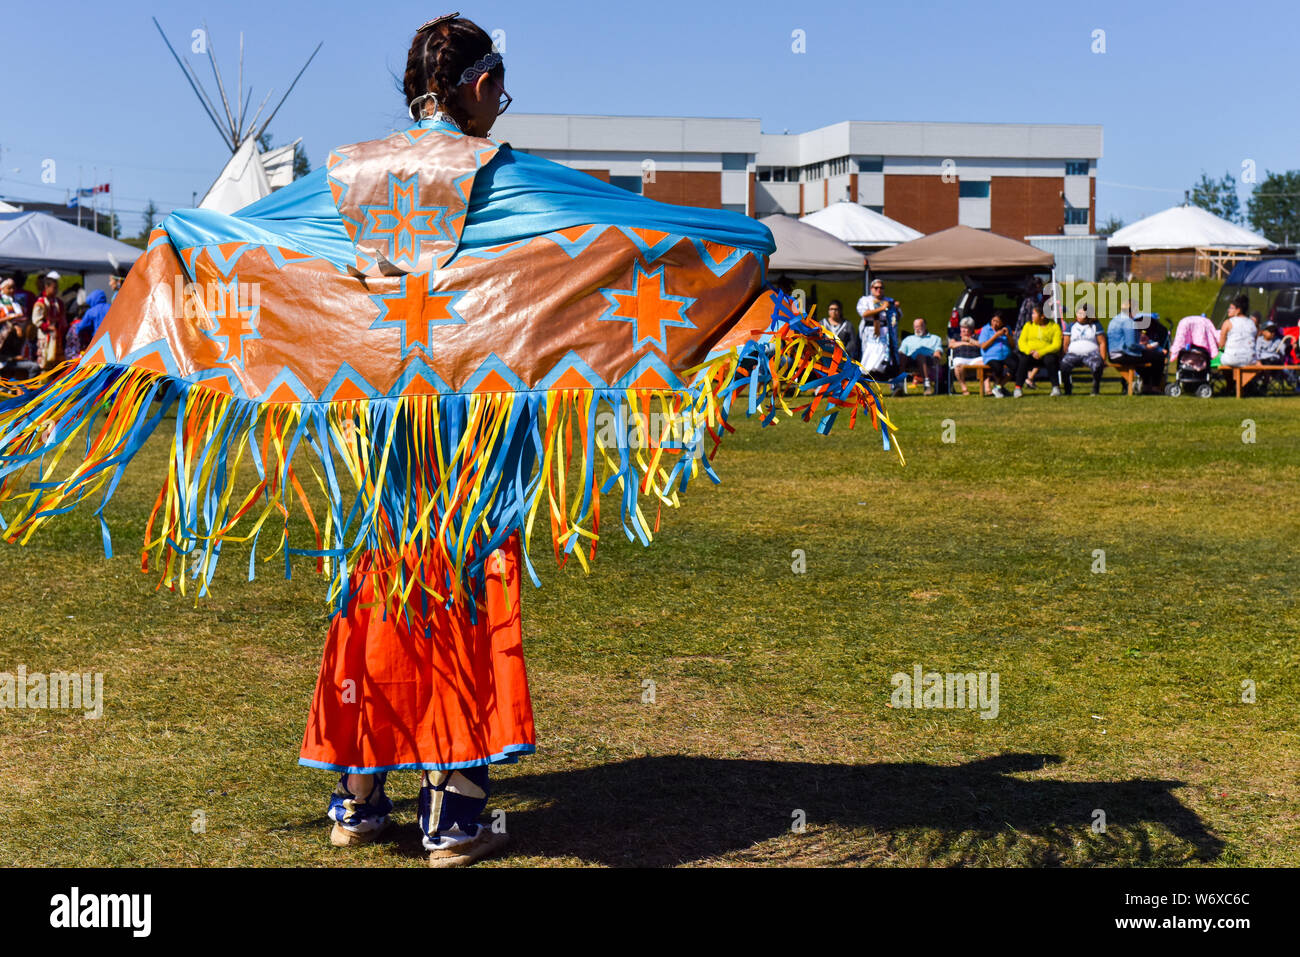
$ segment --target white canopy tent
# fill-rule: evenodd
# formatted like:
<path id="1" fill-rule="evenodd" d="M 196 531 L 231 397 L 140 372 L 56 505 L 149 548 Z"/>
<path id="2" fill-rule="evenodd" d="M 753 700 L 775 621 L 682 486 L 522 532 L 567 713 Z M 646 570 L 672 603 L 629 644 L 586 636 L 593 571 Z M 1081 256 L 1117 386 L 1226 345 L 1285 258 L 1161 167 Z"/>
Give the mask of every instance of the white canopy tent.
<path id="1" fill-rule="evenodd" d="M 143 252 L 135 247 L 62 221 L 45 213 L 33 212 L 0 213 L 0 267 L 25 270 L 52 269 L 74 272 L 104 274 L 127 270 Z"/>
<path id="2" fill-rule="evenodd" d="M 1117 231 L 1108 238 L 1108 246 L 1112 248 L 1126 248 L 1132 251 L 1198 249 L 1202 248 L 1260 250 L 1277 246 L 1265 237 L 1214 215 L 1196 206 L 1186 205 L 1171 208 L 1138 221 Z"/>
<path id="3" fill-rule="evenodd" d="M 853 202 L 843 200 L 801 218 L 801 222 L 822 230 L 855 248 L 864 249 L 882 249 L 920 238 L 922 233 L 873 210 Z"/>

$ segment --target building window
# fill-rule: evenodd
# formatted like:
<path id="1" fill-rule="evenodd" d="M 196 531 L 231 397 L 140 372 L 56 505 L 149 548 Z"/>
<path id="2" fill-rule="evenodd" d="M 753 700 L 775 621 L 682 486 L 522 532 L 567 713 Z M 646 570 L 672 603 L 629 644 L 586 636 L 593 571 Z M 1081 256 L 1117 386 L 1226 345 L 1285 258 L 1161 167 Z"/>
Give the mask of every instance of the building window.
<path id="1" fill-rule="evenodd" d="M 829 166 L 829 174 L 832 176 L 842 175 L 850 172 L 851 165 L 851 161 L 849 157 L 841 157 L 830 161 Z"/>
<path id="2" fill-rule="evenodd" d="M 1067 161 L 1065 165 L 1065 175 L 1070 176 L 1087 176 L 1089 173 L 1089 161 L 1085 160 L 1081 161 Z"/>
<path id="3" fill-rule="evenodd" d="M 964 180 L 959 182 L 959 198 L 976 198 L 987 199 L 990 195 L 990 181 L 966 181 Z"/>
<path id="4" fill-rule="evenodd" d="M 1066 225 L 1080 225 L 1087 226 L 1089 223 L 1089 212 L 1088 208 L 1079 208 L 1068 206 L 1065 209 L 1065 219 L 1064 221 Z"/>
<path id="5" fill-rule="evenodd" d="M 620 176 L 610 175 L 610 181 L 611 185 L 624 189 L 630 192 L 639 194 L 642 193 L 642 187 L 643 179 L 641 175 L 625 176 Z"/>
<path id="6" fill-rule="evenodd" d="M 883 157 L 857 157 L 857 164 L 859 173 L 876 173 L 883 172 Z"/>
<path id="7" fill-rule="evenodd" d="M 869 205 L 865 207 L 872 211 L 883 215 L 883 205 Z"/>
<path id="8" fill-rule="evenodd" d="M 771 169 L 772 181 L 775 182 L 786 182 L 786 167 L 776 167 Z"/>
<path id="9" fill-rule="evenodd" d="M 807 182 L 826 178 L 825 163 L 816 163 L 807 165 L 802 168 L 803 181 Z"/>
<path id="10" fill-rule="evenodd" d="M 761 182 L 769 182 L 772 178 L 772 169 L 769 167 L 758 167 L 756 171 L 757 175 L 757 180 Z"/>
<path id="11" fill-rule="evenodd" d="M 746 204 L 742 203 L 724 203 L 721 208 L 724 210 L 735 212 L 742 214 L 746 214 L 747 212 Z"/>
<path id="12" fill-rule="evenodd" d="M 747 169 L 748 163 L 748 154 L 736 153 L 722 153 L 722 169 L 725 171 L 743 171 Z"/>

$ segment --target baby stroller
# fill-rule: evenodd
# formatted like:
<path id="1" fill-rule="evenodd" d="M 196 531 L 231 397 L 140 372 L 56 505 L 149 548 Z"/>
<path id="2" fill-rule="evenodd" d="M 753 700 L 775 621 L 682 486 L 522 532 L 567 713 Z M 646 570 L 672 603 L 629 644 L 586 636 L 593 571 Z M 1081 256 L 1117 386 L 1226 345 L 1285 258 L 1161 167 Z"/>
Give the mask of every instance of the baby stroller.
<path id="1" fill-rule="evenodd" d="M 1172 397 L 1180 396 L 1185 390 L 1194 391 L 1197 396 L 1203 398 L 1210 398 L 1214 391 L 1210 380 L 1211 370 L 1211 360 L 1208 350 L 1198 346 L 1188 346 L 1179 351 L 1176 361 L 1177 366 L 1175 381 L 1166 386 L 1166 394 Z"/>

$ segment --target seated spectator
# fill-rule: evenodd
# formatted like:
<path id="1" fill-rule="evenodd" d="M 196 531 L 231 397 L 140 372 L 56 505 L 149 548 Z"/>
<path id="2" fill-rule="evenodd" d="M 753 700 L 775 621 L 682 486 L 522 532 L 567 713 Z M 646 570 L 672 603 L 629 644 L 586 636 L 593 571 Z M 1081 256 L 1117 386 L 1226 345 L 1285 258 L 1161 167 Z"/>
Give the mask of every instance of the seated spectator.
<path id="1" fill-rule="evenodd" d="M 1005 397 L 1004 384 L 1012 377 L 1011 366 L 1011 348 L 1008 331 L 1005 327 L 1002 312 L 995 311 L 986 325 L 980 329 L 978 339 L 981 347 L 982 361 L 986 367 L 984 383 L 985 393 L 999 398 Z"/>
<path id="2" fill-rule="evenodd" d="M 1029 371 L 1034 368 L 1042 368 L 1053 383 L 1051 394 L 1058 397 L 1061 393 L 1058 384 L 1062 338 L 1059 323 L 1047 319 L 1041 303 L 1034 303 L 1031 308 L 1031 321 L 1023 328 L 1018 343 L 1020 353 L 1018 359 L 1014 397 L 1022 397 L 1024 384 Z"/>
<path id="3" fill-rule="evenodd" d="M 25 319 L 23 309 L 14 299 L 15 283 L 12 277 L 5 277 L 0 283 L 0 322 Z"/>
<path id="4" fill-rule="evenodd" d="M 1255 350 L 1258 363 L 1262 365 L 1286 365 L 1289 350 L 1287 341 L 1280 334 L 1279 327 L 1272 321 L 1263 326 L 1256 341 Z M 1269 373 L 1259 376 L 1256 381 L 1262 380 L 1258 390 L 1263 391 L 1266 387 L 1268 378 L 1279 375 L 1291 389 L 1298 387 L 1295 373 L 1289 370 L 1280 370 L 1276 373 Z"/>
<path id="5" fill-rule="evenodd" d="M 1227 316 L 1219 333 L 1218 345 L 1222 353 L 1220 360 L 1220 367 L 1235 367 L 1253 364 L 1256 360 L 1255 347 L 1258 336 L 1258 330 L 1254 321 L 1248 314 L 1249 308 L 1249 296 L 1240 294 L 1231 300 L 1227 308 Z"/>
<path id="6" fill-rule="evenodd" d="M 109 309 L 109 304 L 106 294 L 100 290 L 95 290 L 89 294 L 85 310 L 80 317 L 71 326 L 71 334 L 69 338 L 75 342 L 78 355 L 85 349 L 93 338 Z"/>
<path id="7" fill-rule="evenodd" d="M 1131 313 L 1131 304 L 1125 300 L 1120 311 L 1109 323 L 1106 333 L 1111 364 L 1121 368 L 1130 368 L 1136 370 L 1146 392 L 1162 392 L 1164 385 L 1164 352 L 1156 346 L 1141 344 L 1139 333 Z"/>
<path id="8" fill-rule="evenodd" d="M 843 316 L 842 305 L 839 300 L 833 300 L 828 307 L 826 326 L 830 332 L 838 338 L 851 358 L 858 361 L 861 357 L 861 346 L 852 324 Z"/>
<path id="9" fill-rule="evenodd" d="M 1080 305 L 1076 311 L 1076 316 L 1063 341 L 1064 352 L 1061 359 L 1060 368 L 1061 387 L 1066 395 L 1072 395 L 1072 372 L 1078 365 L 1086 365 L 1092 374 L 1092 384 L 1091 395 L 1099 395 L 1103 370 L 1108 360 L 1106 336 L 1098 321 L 1089 316 L 1087 305 Z"/>
<path id="10" fill-rule="evenodd" d="M 1044 284 L 1041 277 L 1031 276 L 1026 281 L 1017 316 L 1009 338 L 1012 351 L 1010 366 L 1013 376 L 1018 366 L 1020 354 L 1018 343 L 1024 327 L 1032 322 L 1032 311 L 1034 304 L 1042 305 L 1044 298 Z M 1037 371 L 1035 367 L 1027 378 L 1025 388 L 1036 388 L 1034 380 Z"/>
<path id="11" fill-rule="evenodd" d="M 975 336 L 975 321 L 973 317 L 967 316 L 960 320 L 958 339 L 950 339 L 949 344 L 954 374 L 960 387 L 961 395 L 970 395 L 966 383 L 966 367 L 982 364 L 982 354 L 980 342 Z"/>
<path id="12" fill-rule="evenodd" d="M 919 375 L 923 382 L 925 395 L 934 395 L 934 384 L 938 379 L 938 371 L 944 356 L 942 341 L 938 335 L 928 333 L 925 320 L 919 317 L 913 324 L 914 333 L 903 339 L 899 346 L 900 359 L 904 373 Z"/>

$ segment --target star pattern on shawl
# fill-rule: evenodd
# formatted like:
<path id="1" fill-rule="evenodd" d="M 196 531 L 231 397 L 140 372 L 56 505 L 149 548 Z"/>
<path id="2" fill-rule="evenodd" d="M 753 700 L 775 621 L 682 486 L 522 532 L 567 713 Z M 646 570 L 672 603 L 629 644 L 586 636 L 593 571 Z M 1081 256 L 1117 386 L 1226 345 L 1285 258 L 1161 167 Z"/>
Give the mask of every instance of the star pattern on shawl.
<path id="1" fill-rule="evenodd" d="M 257 326 L 260 315 L 260 297 L 257 283 L 241 283 L 237 277 L 227 282 L 214 281 L 207 283 L 207 296 L 204 305 L 204 315 L 215 324 L 211 329 L 201 328 L 202 333 L 221 347 L 218 361 L 228 364 L 242 366 L 244 361 L 244 342 L 262 338 Z"/>
<path id="2" fill-rule="evenodd" d="M 371 294 L 370 298 L 381 309 L 370 329 L 375 330 L 396 328 L 401 334 L 401 356 L 404 357 L 417 348 L 431 357 L 431 336 L 433 328 L 437 326 L 465 324 L 465 320 L 455 306 L 464 295 L 465 291 L 435 292 L 431 289 L 433 273 L 422 275 L 409 275 L 400 277 L 397 291 L 387 294 Z"/>
<path id="3" fill-rule="evenodd" d="M 697 299 L 666 294 L 664 265 L 647 272 L 638 260 L 634 265 L 633 289 L 600 288 L 610 305 L 597 319 L 607 321 L 620 321 L 633 323 L 633 349 L 639 349 L 644 343 L 654 343 L 662 351 L 667 352 L 667 327 L 698 328 L 684 314 Z"/>
<path id="4" fill-rule="evenodd" d="M 419 175 L 415 174 L 405 180 L 390 172 L 388 176 L 389 194 L 386 203 L 360 205 L 362 221 L 357 241 L 378 240 L 385 244 L 384 256 L 393 264 L 415 267 L 419 258 L 421 242 L 450 239 L 444 224 L 448 206 L 420 206 L 419 201 Z"/>

